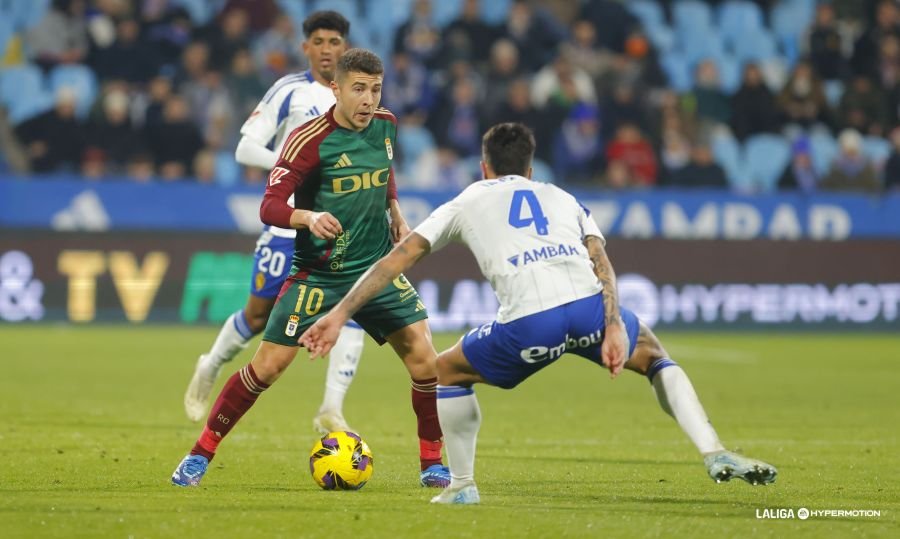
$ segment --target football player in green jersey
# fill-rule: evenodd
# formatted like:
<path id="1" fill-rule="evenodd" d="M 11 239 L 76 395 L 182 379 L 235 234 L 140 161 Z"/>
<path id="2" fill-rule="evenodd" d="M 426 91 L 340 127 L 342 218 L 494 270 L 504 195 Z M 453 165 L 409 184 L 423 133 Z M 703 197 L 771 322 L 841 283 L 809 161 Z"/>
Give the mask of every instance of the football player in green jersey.
<path id="1" fill-rule="evenodd" d="M 221 441 L 266 388 L 276 381 L 293 360 L 298 348 L 297 338 L 321 316 L 339 302 L 363 272 L 391 250 L 392 242 L 398 241 L 410 231 L 399 210 L 392 166 L 397 129 L 397 119 L 386 109 L 379 107 L 384 70 L 381 60 L 372 52 L 353 48 L 340 57 L 332 87 L 337 102 L 327 113 L 295 129 L 285 143 L 278 162 L 271 172 L 260 212 L 263 223 L 298 230 L 291 272 L 270 315 L 263 340 L 252 361 L 228 380 L 211 410 L 206 425 L 198 441 L 173 474 L 174 485 L 197 486 Z M 436 353 L 432 345 L 426 310 L 413 286 L 401 275 L 358 312 L 353 319 L 380 344 L 389 343 L 406 366 L 412 380 L 412 405 L 417 416 L 420 453 L 420 482 L 423 486 L 448 487 L 451 475 L 441 460 L 442 436 L 436 410 Z M 289 196 L 295 196 L 295 208 L 288 206 Z"/>

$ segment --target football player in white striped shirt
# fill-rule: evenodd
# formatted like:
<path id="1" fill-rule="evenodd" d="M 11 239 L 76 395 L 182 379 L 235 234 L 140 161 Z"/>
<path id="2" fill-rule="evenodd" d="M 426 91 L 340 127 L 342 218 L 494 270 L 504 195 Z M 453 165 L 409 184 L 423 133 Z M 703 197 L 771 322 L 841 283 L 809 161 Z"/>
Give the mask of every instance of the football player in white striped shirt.
<path id="1" fill-rule="evenodd" d="M 234 155 L 240 164 L 269 170 L 275 166 L 284 141 L 294 129 L 326 112 L 336 102 L 331 86 L 338 58 L 348 48 L 347 39 L 351 23 L 335 11 L 319 11 L 310 15 L 303 23 L 304 36 L 303 51 L 309 62 L 309 70 L 283 77 L 274 83 L 241 128 L 242 137 Z M 265 326 L 278 294 L 289 272 L 294 248 L 295 230 L 267 226 L 257 241 L 249 296 L 245 306 L 228 317 L 209 352 L 201 354 L 184 398 L 186 415 L 194 422 L 206 417 L 211 390 L 223 364 L 232 360 Z M 314 428 L 323 433 L 349 429 L 342 413 L 344 396 L 353 379 L 363 349 L 364 331 L 352 321 L 341 332 L 341 336 L 330 356 L 323 403 L 313 422 Z"/>

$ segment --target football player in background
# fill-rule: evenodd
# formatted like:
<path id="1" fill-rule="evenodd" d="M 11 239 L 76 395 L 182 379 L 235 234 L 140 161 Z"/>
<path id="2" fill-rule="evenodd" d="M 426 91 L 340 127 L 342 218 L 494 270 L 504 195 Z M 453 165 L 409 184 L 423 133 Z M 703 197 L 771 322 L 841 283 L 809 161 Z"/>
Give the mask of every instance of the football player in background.
<path id="1" fill-rule="evenodd" d="M 350 24 L 341 14 L 333 11 L 320 11 L 312 14 L 304 21 L 303 30 L 305 37 L 302 47 L 309 64 L 308 71 L 285 76 L 274 83 L 241 128 L 242 135 L 235 153 L 237 161 L 243 165 L 270 170 L 274 167 L 286 139 L 295 128 L 321 115 L 336 102 L 330 86 L 338 59 L 346 50 Z M 206 417 L 212 387 L 224 363 L 229 362 L 241 352 L 252 338 L 262 332 L 290 269 L 295 245 L 296 230 L 267 225 L 256 243 L 250 293 L 245 306 L 228 317 L 209 351 L 201 354 L 184 398 L 185 412 L 192 421 L 199 421 Z M 341 336 L 330 356 L 323 402 L 313 422 L 314 429 L 322 433 L 349 429 L 342 412 L 344 397 L 354 377 L 363 348 L 364 332 L 357 324 L 350 322 L 341 332 Z"/>
<path id="2" fill-rule="evenodd" d="M 558 187 L 529 180 L 535 145 L 531 131 L 522 124 L 505 123 L 493 126 L 482 139 L 482 169 L 485 179 L 470 186 L 455 198 L 437 209 L 385 257 L 370 268 L 330 313 L 320 319 L 299 338 L 314 357 L 328 353 L 342 326 L 376 293 L 428 253 L 456 240 L 468 245 L 499 298 L 500 306 L 496 321 L 470 331 L 457 344 L 439 355 L 438 409 L 452 475 L 451 485 L 432 499 L 432 503 L 475 504 L 481 500 L 474 480 L 475 446 L 482 415 L 472 386 L 481 382 L 509 390 L 569 351 L 605 366 L 614 378 L 625 368 L 648 377 L 663 410 L 675 419 L 703 456 L 709 475 L 718 482 L 737 477 L 756 485 L 774 482 L 777 471 L 772 465 L 724 450 L 686 374 L 668 355 L 654 334 L 630 311 L 618 306 L 615 272 L 604 250 L 605 240 L 594 220 L 574 197 Z"/>

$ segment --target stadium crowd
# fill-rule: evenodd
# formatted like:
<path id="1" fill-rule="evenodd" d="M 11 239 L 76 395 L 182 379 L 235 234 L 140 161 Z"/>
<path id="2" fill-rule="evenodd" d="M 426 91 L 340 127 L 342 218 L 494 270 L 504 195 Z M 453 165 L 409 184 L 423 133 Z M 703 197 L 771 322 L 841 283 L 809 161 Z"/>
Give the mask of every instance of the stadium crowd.
<path id="1" fill-rule="evenodd" d="M 351 19 L 351 43 L 375 50 L 388 61 L 382 103 L 401 118 L 397 171 L 401 188 L 457 189 L 477 177 L 481 133 L 496 121 L 522 121 L 533 128 L 538 139 L 537 178 L 569 185 L 614 189 L 641 187 L 717 187 L 742 192 L 843 190 L 875 193 L 900 187 L 900 12 L 895 0 L 756 0 L 669 0 L 391 0 L 46 0 L 27 3 L 0 0 L 0 170 L 33 175 L 63 171 L 94 179 L 125 177 L 137 181 L 194 181 L 224 184 L 263 182 L 265 171 L 241 168 L 232 159 L 240 127 L 270 85 L 281 76 L 305 69 L 299 28 L 303 18 L 315 9 L 335 9 Z"/>

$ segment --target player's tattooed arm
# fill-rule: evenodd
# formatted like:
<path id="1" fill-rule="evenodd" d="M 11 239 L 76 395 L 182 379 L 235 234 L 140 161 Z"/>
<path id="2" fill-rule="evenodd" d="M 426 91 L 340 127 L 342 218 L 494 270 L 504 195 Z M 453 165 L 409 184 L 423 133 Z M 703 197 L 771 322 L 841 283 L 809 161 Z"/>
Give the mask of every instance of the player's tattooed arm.
<path id="1" fill-rule="evenodd" d="M 621 322 L 615 272 L 605 250 L 603 242 L 600 238 L 593 236 L 589 236 L 583 241 L 593 265 L 594 272 L 603 287 L 605 319 L 606 326 Z"/>
<path id="2" fill-rule="evenodd" d="M 430 251 L 430 244 L 425 238 L 415 232 L 406 236 L 392 251 L 367 270 L 335 308 L 345 320 L 349 320 L 355 313 L 373 297 Z"/>

